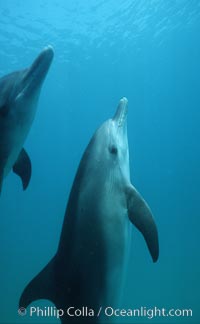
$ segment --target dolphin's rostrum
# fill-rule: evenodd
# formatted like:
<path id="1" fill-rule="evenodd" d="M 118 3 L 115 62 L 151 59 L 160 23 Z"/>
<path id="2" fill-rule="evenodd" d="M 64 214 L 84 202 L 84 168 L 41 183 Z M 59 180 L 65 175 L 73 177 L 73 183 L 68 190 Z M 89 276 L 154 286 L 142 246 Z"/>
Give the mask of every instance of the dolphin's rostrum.
<path id="1" fill-rule="evenodd" d="M 29 68 L 11 73 L 5 76 L 0 79 L 0 193 L 4 177 L 9 173 L 11 169 L 20 176 L 23 185 L 23 189 L 26 189 L 29 183 L 31 175 L 31 163 L 28 155 L 23 147 L 25 141 L 33 121 L 36 110 L 40 92 L 43 82 L 51 64 L 53 57 L 53 48 L 50 46 L 46 46 Z"/>
<path id="2" fill-rule="evenodd" d="M 131 225 L 130 221 L 137 227 L 144 237 L 154 262 L 158 259 L 159 250 L 157 229 L 153 219 L 151 211 L 147 204 L 130 182 L 129 155 L 127 132 L 127 98 L 121 98 L 117 110 L 113 118 L 106 121 L 94 134 L 83 155 L 73 184 L 68 202 L 57 253 L 49 263 L 26 287 L 20 299 L 20 307 L 26 307 L 36 299 L 50 299 L 58 309 L 66 310 L 70 306 L 77 308 L 85 306 L 95 310 L 96 315 L 99 308 L 118 304 L 121 292 L 126 268 L 127 254 L 130 245 Z M 61 319 L 61 323 L 105 323 L 105 317 L 77 317 L 68 317 L 66 313 Z"/>

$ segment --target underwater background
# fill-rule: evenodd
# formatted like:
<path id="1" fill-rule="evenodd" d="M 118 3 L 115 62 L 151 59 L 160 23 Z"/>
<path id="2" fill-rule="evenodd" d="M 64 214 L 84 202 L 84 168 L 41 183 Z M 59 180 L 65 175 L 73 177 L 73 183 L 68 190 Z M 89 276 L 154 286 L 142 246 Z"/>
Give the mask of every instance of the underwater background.
<path id="1" fill-rule="evenodd" d="M 113 116 L 120 98 L 125 96 L 129 99 L 128 132 L 132 182 L 141 193 L 151 207 L 159 230 L 160 254 L 158 262 L 153 264 L 141 234 L 133 226 L 131 251 L 122 308 L 156 307 L 170 309 L 192 309 L 193 317 L 120 318 L 120 323 L 200 323 L 200 230 L 199 186 L 200 182 L 200 14 L 200 2 L 196 0 L 56 0 L 0 0 L 0 77 L 10 72 L 29 66 L 45 45 L 51 44 L 55 51 L 55 56 L 41 92 L 36 117 L 25 145 L 32 162 L 32 177 L 28 189 L 23 193 L 20 179 L 11 172 L 4 181 L 0 202 L 0 323 L 60 323 L 54 318 L 32 318 L 18 315 L 18 300 L 25 286 L 48 262 L 56 252 L 68 197 L 81 156 L 95 129 L 105 120 Z M 47 301 L 36 301 L 37 306 L 54 306 Z"/>

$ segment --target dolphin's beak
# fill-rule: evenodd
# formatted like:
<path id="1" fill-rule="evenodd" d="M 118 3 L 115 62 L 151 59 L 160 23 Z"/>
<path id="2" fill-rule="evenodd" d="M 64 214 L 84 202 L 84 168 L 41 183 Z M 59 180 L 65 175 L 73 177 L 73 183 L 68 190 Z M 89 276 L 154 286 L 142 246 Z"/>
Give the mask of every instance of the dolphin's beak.
<path id="1" fill-rule="evenodd" d="M 127 111 L 128 101 L 126 97 L 123 97 L 120 101 L 115 114 L 113 118 L 113 121 L 117 123 L 118 127 L 123 127 L 125 125 L 127 117 Z"/>
<path id="2" fill-rule="evenodd" d="M 42 73 L 42 72 L 46 74 L 50 66 L 54 55 L 54 51 L 52 46 L 51 45 L 47 45 L 43 50 L 38 56 L 33 63 L 29 69 L 29 73 L 31 74 Z"/>
<path id="3" fill-rule="evenodd" d="M 33 89 L 35 85 L 40 86 L 44 80 L 48 71 L 50 66 L 53 59 L 54 53 L 53 47 L 51 45 L 47 45 L 34 61 L 31 66 L 27 70 L 27 72 L 24 77 L 24 90 Z"/>

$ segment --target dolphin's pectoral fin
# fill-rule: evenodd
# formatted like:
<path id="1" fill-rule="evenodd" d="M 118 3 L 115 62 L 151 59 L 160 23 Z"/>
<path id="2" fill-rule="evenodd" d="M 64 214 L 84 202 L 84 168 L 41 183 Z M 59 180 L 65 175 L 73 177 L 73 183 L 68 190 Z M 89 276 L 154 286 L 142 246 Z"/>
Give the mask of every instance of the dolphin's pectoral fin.
<path id="1" fill-rule="evenodd" d="M 55 289 L 53 285 L 54 285 L 54 262 L 55 258 L 53 258 L 41 272 L 26 286 L 20 298 L 19 305 L 19 307 L 23 307 L 26 308 L 29 304 L 38 299 L 47 299 L 52 301 L 53 303 L 54 297 L 54 293 Z"/>
<path id="2" fill-rule="evenodd" d="M 141 196 L 137 190 L 132 186 L 129 186 L 126 191 L 127 197 L 128 214 L 130 220 L 143 235 L 146 242 L 151 255 L 154 262 L 156 262 L 158 258 L 159 254 L 159 250 L 158 235 L 157 228 L 153 218 L 152 213 L 149 207 L 145 201 Z"/>
<path id="3" fill-rule="evenodd" d="M 18 158 L 13 167 L 13 172 L 20 176 L 23 186 L 23 190 L 25 190 L 28 186 L 31 176 L 31 163 L 30 159 L 28 155 L 24 149 L 22 149 L 20 153 Z"/>

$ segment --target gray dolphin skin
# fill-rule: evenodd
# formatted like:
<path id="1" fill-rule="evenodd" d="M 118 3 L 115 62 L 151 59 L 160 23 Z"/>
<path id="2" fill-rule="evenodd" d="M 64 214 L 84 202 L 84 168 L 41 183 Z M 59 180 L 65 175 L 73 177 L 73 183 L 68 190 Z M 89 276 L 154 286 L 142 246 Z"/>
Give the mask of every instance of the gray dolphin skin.
<path id="1" fill-rule="evenodd" d="M 47 299 L 53 302 L 58 310 L 63 310 L 64 314 L 60 319 L 62 323 L 103 323 L 113 321 L 113 317 L 106 317 L 104 310 L 109 306 L 118 305 L 123 287 L 129 253 L 132 223 L 143 235 L 154 262 L 158 260 L 159 249 L 157 229 L 150 209 L 147 204 L 130 182 L 129 157 L 129 152 L 127 134 L 127 98 L 121 98 L 117 110 L 113 118 L 106 121 L 96 132 L 89 143 L 83 155 L 72 187 L 67 206 L 57 253 L 47 265 L 26 287 L 21 296 L 19 306 L 25 308 L 32 302 L 38 299 Z M 74 315 L 77 308 L 83 312 L 81 316 Z M 101 315 L 97 316 L 101 306 L 102 308 Z"/>
<path id="2" fill-rule="evenodd" d="M 46 76 L 52 61 L 54 53 L 52 46 L 46 46 L 29 68 L 11 73 L 5 76 L 0 79 L 0 193 L 1 191 L 4 177 L 9 173 L 11 169 L 21 178 L 24 191 L 27 187 L 31 177 L 31 163 L 28 155 L 23 147 L 25 141 L 33 121 L 35 115 L 40 92 L 44 80 Z"/>

